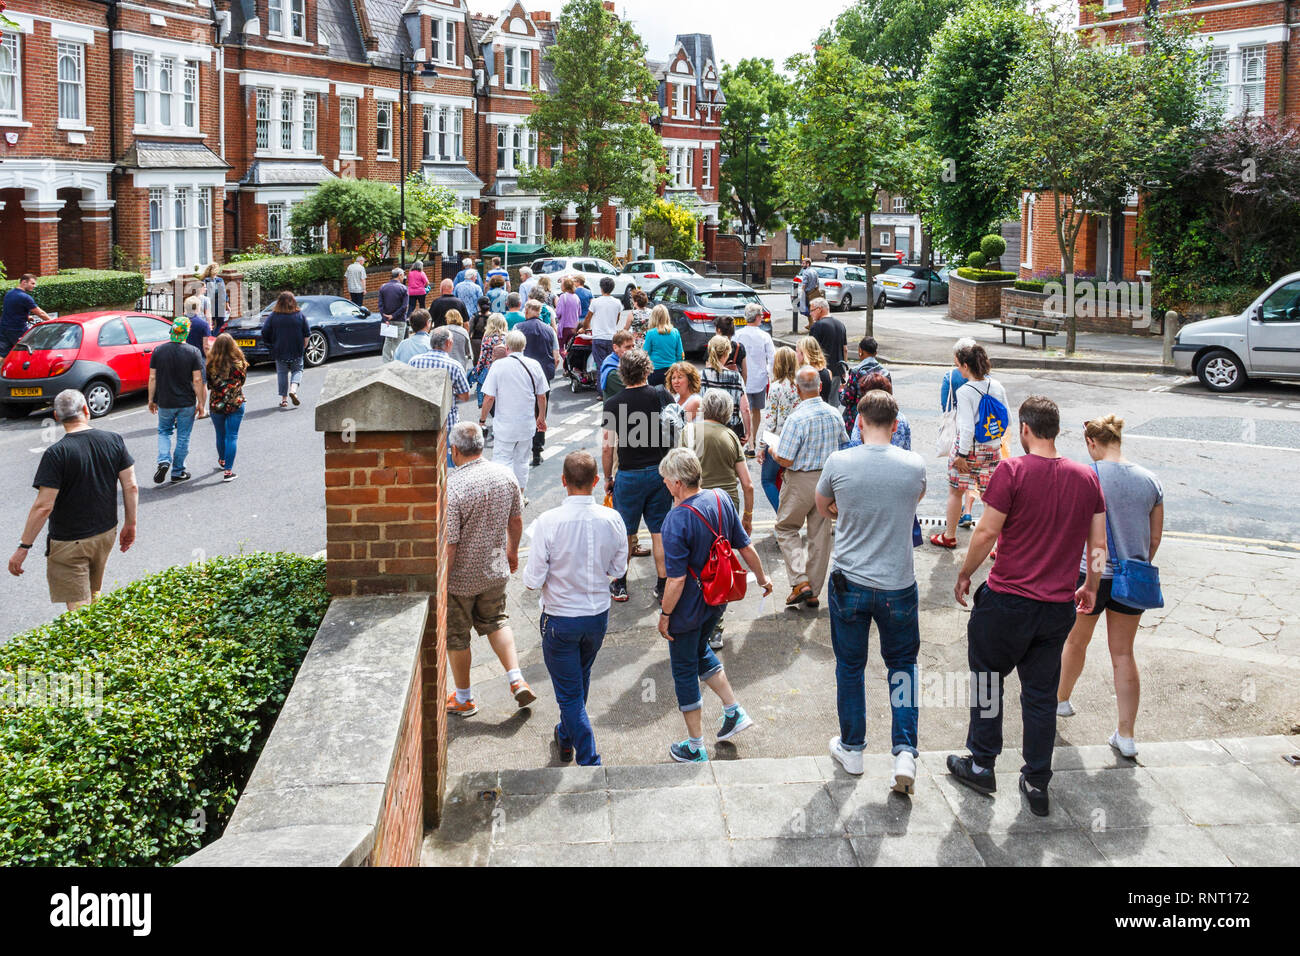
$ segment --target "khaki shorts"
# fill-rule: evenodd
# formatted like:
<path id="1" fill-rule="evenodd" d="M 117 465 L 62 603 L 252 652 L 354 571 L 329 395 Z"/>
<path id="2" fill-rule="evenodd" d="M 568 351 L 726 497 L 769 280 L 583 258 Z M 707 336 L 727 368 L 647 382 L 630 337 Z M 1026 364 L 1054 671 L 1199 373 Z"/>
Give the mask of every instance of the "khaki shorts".
<path id="1" fill-rule="evenodd" d="M 464 651 L 470 648 L 471 627 L 481 636 L 486 636 L 504 627 L 508 620 L 506 610 L 506 581 L 503 580 L 490 586 L 485 590 L 476 595 L 447 595 L 447 646 L 449 650 Z"/>
<path id="2" fill-rule="evenodd" d="M 55 603 L 70 603 L 89 602 L 94 594 L 101 590 L 106 564 L 116 539 L 118 529 L 114 528 L 89 538 L 67 541 L 50 539 L 48 543 L 47 562 L 47 578 L 51 601 Z"/>

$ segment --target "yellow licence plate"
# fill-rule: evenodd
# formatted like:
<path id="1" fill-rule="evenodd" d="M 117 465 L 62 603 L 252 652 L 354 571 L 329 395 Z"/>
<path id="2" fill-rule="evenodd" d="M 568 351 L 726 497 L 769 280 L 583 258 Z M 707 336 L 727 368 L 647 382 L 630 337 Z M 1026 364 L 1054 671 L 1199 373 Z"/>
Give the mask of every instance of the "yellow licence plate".
<path id="1" fill-rule="evenodd" d="M 887 280 L 883 280 L 882 284 L 889 287 L 894 288 L 898 287 L 898 283 L 895 281 Z"/>
<path id="2" fill-rule="evenodd" d="M 237 339 L 236 344 L 242 348 L 250 348 L 256 346 L 256 340 L 246 338 L 244 339 Z"/>
<path id="3" fill-rule="evenodd" d="M 10 391 L 12 397 L 38 397 L 42 395 L 42 389 L 39 387 L 12 387 Z"/>
<path id="4" fill-rule="evenodd" d="M 734 325 L 739 327 L 740 326 L 747 326 L 747 319 L 742 317 L 738 317 L 734 319 Z"/>

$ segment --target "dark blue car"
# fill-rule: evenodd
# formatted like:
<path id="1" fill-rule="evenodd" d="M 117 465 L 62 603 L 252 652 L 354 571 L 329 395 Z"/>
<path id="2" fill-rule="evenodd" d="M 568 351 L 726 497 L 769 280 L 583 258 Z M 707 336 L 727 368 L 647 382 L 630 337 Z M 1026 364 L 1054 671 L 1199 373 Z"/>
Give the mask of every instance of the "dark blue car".
<path id="1" fill-rule="evenodd" d="M 307 367 L 317 367 L 328 359 L 339 355 L 377 353 L 382 350 L 381 321 L 378 314 L 343 297 L 326 295 L 298 297 L 298 306 L 307 320 L 310 332 L 304 362 Z M 269 349 L 262 340 L 261 329 L 271 310 L 270 305 L 258 315 L 234 318 L 221 330 L 230 333 L 250 363 L 271 361 Z"/>

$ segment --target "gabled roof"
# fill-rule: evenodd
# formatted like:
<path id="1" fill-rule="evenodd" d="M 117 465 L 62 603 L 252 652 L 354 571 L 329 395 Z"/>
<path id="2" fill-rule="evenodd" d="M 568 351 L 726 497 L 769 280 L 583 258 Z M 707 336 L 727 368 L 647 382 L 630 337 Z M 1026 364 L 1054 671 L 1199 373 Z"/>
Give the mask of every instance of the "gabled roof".
<path id="1" fill-rule="evenodd" d="M 691 34 L 677 35 L 676 41 L 685 51 L 693 64 L 696 78 L 697 98 L 701 101 L 705 101 L 704 90 L 705 75 L 710 67 L 717 73 L 718 68 L 711 34 Z M 720 89 L 717 95 L 717 103 L 725 102 Z"/>
<path id="2" fill-rule="evenodd" d="M 328 44 L 328 54 L 333 59 L 340 59 L 356 62 L 364 62 L 366 58 L 357 12 L 351 0 L 317 0 L 318 43 Z"/>

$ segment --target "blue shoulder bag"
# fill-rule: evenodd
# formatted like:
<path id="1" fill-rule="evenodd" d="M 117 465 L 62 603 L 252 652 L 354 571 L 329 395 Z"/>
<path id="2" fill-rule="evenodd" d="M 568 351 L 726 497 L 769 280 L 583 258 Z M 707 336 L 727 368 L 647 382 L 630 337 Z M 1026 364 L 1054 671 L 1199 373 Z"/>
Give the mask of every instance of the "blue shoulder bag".
<path id="1" fill-rule="evenodd" d="M 1108 557 L 1115 570 L 1112 578 L 1111 595 L 1117 602 L 1139 610 L 1162 608 L 1164 604 L 1157 567 L 1149 562 L 1138 559 L 1119 560 L 1115 551 L 1108 510 L 1106 516 Z M 1099 470 L 1095 462 L 1092 467 L 1100 482 Z"/>

